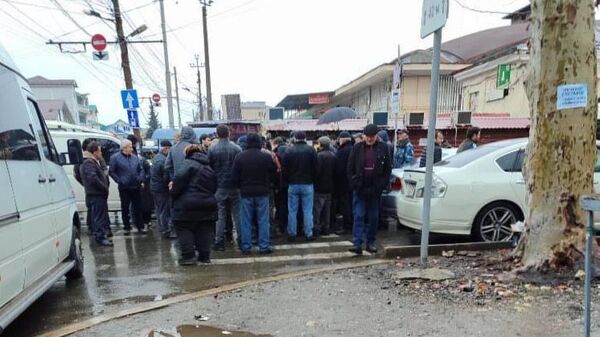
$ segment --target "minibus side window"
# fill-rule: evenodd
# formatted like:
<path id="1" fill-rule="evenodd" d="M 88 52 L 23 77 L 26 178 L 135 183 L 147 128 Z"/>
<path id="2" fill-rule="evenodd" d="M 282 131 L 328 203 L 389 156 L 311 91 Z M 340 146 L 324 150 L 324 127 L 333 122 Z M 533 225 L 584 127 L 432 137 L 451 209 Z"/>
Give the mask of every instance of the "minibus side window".
<path id="1" fill-rule="evenodd" d="M 40 161 L 41 159 L 34 132 L 27 113 L 9 113 L 7 110 L 0 113 L 0 160 L 29 161 Z"/>
<path id="2" fill-rule="evenodd" d="M 54 162 L 58 164 L 59 162 L 59 157 L 56 149 L 53 143 L 43 117 L 36 103 L 29 99 L 28 100 L 28 105 L 30 110 L 32 114 L 38 118 L 40 127 L 37 131 L 45 157 L 50 161 Z"/>

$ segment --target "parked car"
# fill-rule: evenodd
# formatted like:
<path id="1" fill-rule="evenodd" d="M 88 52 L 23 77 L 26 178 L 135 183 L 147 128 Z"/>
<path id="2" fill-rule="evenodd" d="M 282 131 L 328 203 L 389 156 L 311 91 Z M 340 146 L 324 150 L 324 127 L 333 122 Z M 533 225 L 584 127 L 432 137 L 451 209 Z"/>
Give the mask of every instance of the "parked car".
<path id="1" fill-rule="evenodd" d="M 509 241 L 512 235 L 511 225 L 524 219 L 527 209 L 526 197 L 527 193 L 524 179 L 521 171 L 526 155 L 527 139 L 513 139 L 486 144 L 475 149 L 463 152 L 443 160 L 434 166 L 433 189 L 431 204 L 431 216 L 430 231 L 436 233 L 464 235 L 470 235 L 477 241 Z M 404 184 L 401 196 L 398 200 L 398 216 L 401 224 L 410 228 L 420 230 L 421 226 L 425 172 L 424 169 L 411 169 L 404 172 Z M 597 192 L 600 176 L 600 161 L 595 168 L 594 186 Z"/>
<path id="2" fill-rule="evenodd" d="M 390 184 L 388 188 L 382 195 L 382 209 L 384 218 L 392 218 L 398 221 L 398 200 L 402 195 L 403 177 L 405 169 L 419 169 L 420 157 L 414 160 L 408 167 L 404 168 L 393 169 L 391 173 Z M 446 159 L 451 156 L 456 154 L 457 148 L 442 148 L 442 160 Z"/>
<path id="3" fill-rule="evenodd" d="M 79 131 L 68 131 L 70 128 L 60 128 L 62 129 L 51 128 L 50 133 L 59 152 L 66 152 L 69 141 L 76 139 L 83 144 L 88 139 L 99 142 L 102 148 L 103 158 L 108 166 L 111 156 L 120 151 L 120 143 L 119 139 L 105 132 Z M 83 187 L 75 178 L 73 169 L 74 165 L 70 163 L 63 166 L 64 170 L 67 175 L 76 197 L 77 207 L 79 214 L 84 214 L 88 211 L 85 205 L 85 192 Z M 111 177 L 110 182 L 108 204 L 109 212 L 120 212 L 121 208 L 118 186 Z"/>
<path id="4" fill-rule="evenodd" d="M 58 152 L 26 79 L 19 72 L 5 50 L 0 45 L 0 101 L 2 105 L 0 112 L 0 311 L 0 333 L 20 314 L 58 280 L 64 276 L 70 279 L 82 277 L 84 268 L 80 237 L 80 224 L 75 199 L 68 179 L 62 167 L 66 162 L 66 154 Z M 76 139 L 69 143 L 67 152 L 72 163 L 82 162 L 81 144 Z"/>

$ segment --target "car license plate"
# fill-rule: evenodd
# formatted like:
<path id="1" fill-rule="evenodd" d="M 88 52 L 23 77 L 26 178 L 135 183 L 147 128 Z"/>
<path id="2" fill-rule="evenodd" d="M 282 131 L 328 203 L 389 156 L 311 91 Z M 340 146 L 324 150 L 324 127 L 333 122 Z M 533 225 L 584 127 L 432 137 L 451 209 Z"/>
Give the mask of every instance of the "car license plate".
<path id="1" fill-rule="evenodd" d="M 405 185 L 405 196 L 409 198 L 414 198 L 416 188 L 416 184 L 413 184 L 409 183 Z"/>

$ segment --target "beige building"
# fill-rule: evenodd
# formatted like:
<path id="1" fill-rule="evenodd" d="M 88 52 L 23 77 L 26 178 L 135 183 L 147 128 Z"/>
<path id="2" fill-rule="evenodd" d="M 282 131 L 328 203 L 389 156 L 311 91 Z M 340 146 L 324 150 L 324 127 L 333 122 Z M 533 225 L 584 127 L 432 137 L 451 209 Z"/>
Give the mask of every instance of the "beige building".
<path id="1" fill-rule="evenodd" d="M 266 114 L 268 109 L 266 103 L 267 102 L 241 102 L 241 114 L 242 120 L 266 120 Z"/>

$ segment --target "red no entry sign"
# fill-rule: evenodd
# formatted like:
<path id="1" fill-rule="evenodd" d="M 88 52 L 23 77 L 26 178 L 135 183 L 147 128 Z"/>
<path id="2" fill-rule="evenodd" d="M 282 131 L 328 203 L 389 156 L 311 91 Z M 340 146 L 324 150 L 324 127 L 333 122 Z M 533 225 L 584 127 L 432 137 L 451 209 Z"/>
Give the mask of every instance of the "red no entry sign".
<path id="1" fill-rule="evenodd" d="M 157 93 L 156 93 L 152 95 L 152 100 L 156 103 L 160 102 L 161 96 Z"/>
<path id="2" fill-rule="evenodd" d="M 92 38 L 91 43 L 93 48 L 98 51 L 102 51 L 106 49 L 107 45 L 107 43 L 106 39 L 103 35 L 99 34 L 96 34 L 92 36 Z"/>

